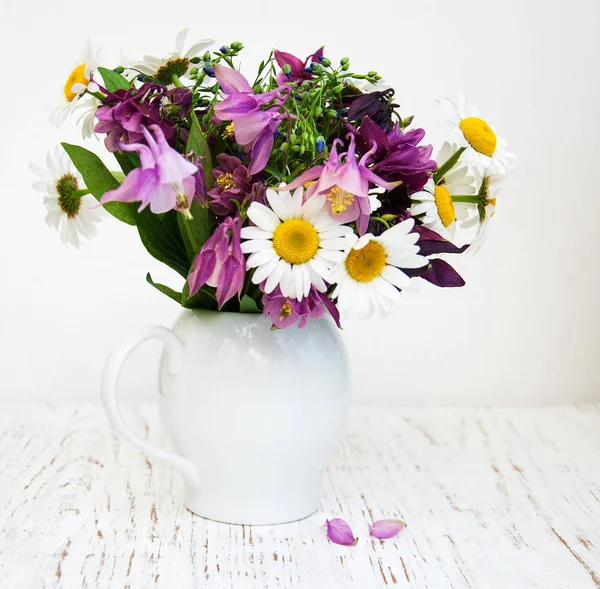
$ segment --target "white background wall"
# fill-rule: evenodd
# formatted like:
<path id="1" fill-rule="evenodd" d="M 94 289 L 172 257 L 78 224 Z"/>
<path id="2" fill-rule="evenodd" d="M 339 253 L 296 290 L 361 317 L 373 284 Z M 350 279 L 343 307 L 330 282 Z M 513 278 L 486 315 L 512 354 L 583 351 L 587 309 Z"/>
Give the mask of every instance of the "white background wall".
<path id="1" fill-rule="evenodd" d="M 170 324 L 180 309 L 144 282 L 146 271 L 178 287 L 178 278 L 146 254 L 133 229 L 110 219 L 101 226 L 100 236 L 79 251 L 65 249 L 55 232 L 45 226 L 42 199 L 30 186 L 29 160 L 42 162 L 48 148 L 61 140 L 77 141 L 79 132 L 74 128 L 52 129 L 47 122 L 48 106 L 57 97 L 88 34 L 117 58 L 121 47 L 127 54 L 158 54 L 171 49 L 177 30 L 190 23 L 197 37 L 211 36 L 220 44 L 240 40 L 245 43 L 244 66 L 248 73 L 273 46 L 304 56 L 324 43 L 332 61 L 349 55 L 356 70 L 376 69 L 395 87 L 405 115 L 413 113 L 437 146 L 443 138 L 441 114 L 433 99 L 462 92 L 471 97 L 521 159 L 503 194 L 488 242 L 478 257 L 454 258 L 468 284 L 464 289 L 444 290 L 423 285 L 420 293 L 407 295 L 390 319 L 348 324 L 343 334 L 352 357 L 356 400 L 418 404 L 495 403 L 540 403 L 599 399 L 599 301 L 600 192 L 596 179 L 600 154 L 600 53 L 599 49 L 600 5 L 597 0 L 547 1 L 539 0 L 443 0 L 352 2 L 252 2 L 232 0 L 215 3 L 102 0 L 94 4 L 71 0 L 63 2 L 10 2 L 4 6 L 0 29 L 0 187 L 0 398 L 97 402 L 103 362 L 115 343 L 135 328 L 149 323 Z M 150 398 L 155 392 L 155 367 L 160 345 L 151 344 L 137 352 L 123 377 L 124 394 L 130 399 Z"/>

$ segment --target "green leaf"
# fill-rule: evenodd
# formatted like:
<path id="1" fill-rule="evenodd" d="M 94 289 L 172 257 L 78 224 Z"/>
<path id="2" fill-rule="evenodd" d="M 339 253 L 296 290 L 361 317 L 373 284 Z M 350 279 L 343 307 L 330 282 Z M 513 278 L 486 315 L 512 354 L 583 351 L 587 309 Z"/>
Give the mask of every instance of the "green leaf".
<path id="1" fill-rule="evenodd" d="M 159 283 L 155 283 L 152 279 L 150 273 L 147 273 L 146 277 L 146 281 L 153 286 L 159 291 L 167 296 L 172 299 L 179 304 L 181 304 L 182 297 L 182 293 L 176 291 L 165 285 Z"/>
<path id="2" fill-rule="evenodd" d="M 140 163 L 139 154 L 132 152 L 118 151 L 113 153 L 123 172 L 123 173 L 127 174 L 137 167 L 140 167 Z"/>
<path id="3" fill-rule="evenodd" d="M 240 302 L 240 313 L 260 313 L 260 310 L 255 300 L 248 295 L 244 295 Z"/>
<path id="4" fill-rule="evenodd" d="M 214 180 L 212 173 L 212 162 L 210 149 L 201 128 L 196 114 L 192 111 L 190 115 L 190 131 L 186 147 L 186 153 L 193 152 L 195 157 L 202 157 L 202 165 L 205 176 L 205 181 L 207 190 L 212 188 Z"/>
<path id="5" fill-rule="evenodd" d="M 180 213 L 177 217 L 179 228 L 186 250 L 189 262 L 193 262 L 201 248 L 210 236 L 212 227 L 212 214 L 209 207 L 202 206 L 196 201 L 192 201 L 190 208 L 193 219 L 188 219 Z"/>
<path id="6" fill-rule="evenodd" d="M 107 191 L 117 189 L 120 185 L 119 183 L 97 155 L 79 146 L 66 143 L 61 144 L 69 156 L 75 166 L 80 173 L 87 187 L 95 198 L 99 200 Z M 129 203 L 111 202 L 103 206 L 108 212 L 118 219 L 130 225 L 136 225 L 136 205 Z"/>
<path id="7" fill-rule="evenodd" d="M 438 169 L 433 175 L 433 179 L 436 184 L 455 166 L 463 152 L 465 151 L 466 147 L 461 147 L 441 166 Z"/>
<path id="8" fill-rule="evenodd" d="M 182 307 L 193 309 L 198 308 L 212 310 L 217 310 L 217 302 L 214 288 L 205 286 L 194 295 L 190 297 L 189 292 L 189 286 L 186 281 L 182 295 Z"/>
<path id="9" fill-rule="evenodd" d="M 101 75 L 104 82 L 104 86 L 108 91 L 112 93 L 119 89 L 123 89 L 127 90 L 131 88 L 131 83 L 127 81 L 124 77 L 117 73 L 111 70 L 107 69 L 103 67 L 98 67 L 97 70 Z"/>
<path id="10" fill-rule="evenodd" d="M 189 263 L 184 243 L 179 232 L 178 223 L 176 216 L 180 213 L 170 211 L 161 216 L 151 213 L 148 207 L 141 212 L 137 214 L 137 225 L 140 238 L 150 255 L 169 266 L 186 279 L 190 265 Z"/>

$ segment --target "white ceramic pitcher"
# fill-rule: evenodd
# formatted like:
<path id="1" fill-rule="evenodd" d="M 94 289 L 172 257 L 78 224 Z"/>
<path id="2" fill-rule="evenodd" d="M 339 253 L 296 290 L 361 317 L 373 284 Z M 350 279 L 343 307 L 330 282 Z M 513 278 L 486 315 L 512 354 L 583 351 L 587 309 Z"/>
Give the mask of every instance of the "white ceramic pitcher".
<path id="1" fill-rule="evenodd" d="M 309 321 L 302 330 L 294 327 L 272 331 L 270 321 L 260 315 L 192 310 L 184 310 L 172 330 L 159 326 L 143 328 L 133 333 L 112 352 L 103 374 L 102 391 L 105 410 L 112 425 L 129 442 L 147 454 L 164 460 L 180 471 L 186 480 L 187 492 L 186 505 L 194 513 L 213 520 L 239 524 L 273 524 L 294 521 L 308 516 L 318 509 L 323 474 L 340 438 L 348 411 L 350 390 L 346 353 L 337 328 L 327 319 Z M 166 347 L 160 366 L 160 411 L 162 422 L 174 452 L 151 445 L 126 424 L 118 407 L 117 388 L 120 371 L 129 355 L 142 343 L 151 339 L 161 339 Z"/>

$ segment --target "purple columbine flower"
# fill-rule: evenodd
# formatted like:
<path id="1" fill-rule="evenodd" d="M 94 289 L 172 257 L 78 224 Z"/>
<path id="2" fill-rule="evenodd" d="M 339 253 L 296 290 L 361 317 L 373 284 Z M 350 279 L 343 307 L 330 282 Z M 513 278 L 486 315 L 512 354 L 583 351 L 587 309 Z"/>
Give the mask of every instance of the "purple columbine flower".
<path id="1" fill-rule="evenodd" d="M 373 171 L 386 180 L 392 182 L 402 181 L 412 191 L 421 190 L 431 175 L 437 168 L 436 162 L 431 159 L 432 145 L 419 146 L 420 141 L 424 138 L 426 132 L 422 129 L 414 129 L 406 132 L 402 132 L 398 123 L 388 134 L 384 132 L 379 126 L 368 117 L 364 117 L 358 130 L 353 127 L 349 126 L 352 133 L 356 135 L 357 146 L 360 153 L 371 153 Z"/>
<path id="2" fill-rule="evenodd" d="M 136 152 L 140 154 L 141 167 L 133 169 L 126 177 L 119 188 L 106 192 L 100 200 L 101 205 L 113 201 L 128 202 L 141 201 L 140 211 L 149 205 L 152 212 L 158 214 L 175 209 L 189 216 L 190 203 L 196 193 L 196 177 L 199 172 L 198 167 L 186 159 L 168 144 L 160 127 L 153 125 L 148 129 L 142 125 L 142 133 L 148 145 L 138 143 L 128 145 L 118 142 L 118 147 L 123 150 Z"/>
<path id="3" fill-rule="evenodd" d="M 96 114 L 97 122 L 94 129 L 95 133 L 106 133 L 105 145 L 109 152 L 119 151 L 119 143 L 130 144 L 144 142 L 143 126 L 158 125 L 168 142 L 175 137 L 176 126 L 175 122 L 171 122 L 172 115 L 176 113 L 180 117 L 185 117 L 190 112 L 192 95 L 190 90 L 186 88 L 176 88 L 169 90 L 160 84 L 145 84 L 136 90 L 129 90 L 119 89 L 112 93 L 103 89 L 107 94 L 102 106 L 97 109 Z"/>
<path id="4" fill-rule="evenodd" d="M 357 221 L 358 234 L 362 235 L 367 231 L 371 210 L 371 205 L 369 197 L 369 182 L 390 190 L 397 186 L 398 182 L 389 182 L 380 177 L 367 167 L 370 158 L 376 146 L 357 161 L 355 153 L 355 139 L 353 134 L 348 134 L 350 144 L 347 152 L 338 155 L 336 146 L 344 144 L 340 139 L 334 140 L 332 150 L 329 158 L 325 165 L 316 166 L 306 171 L 288 185 L 281 189 L 292 190 L 311 180 L 318 178 L 318 182 L 310 186 L 307 192 L 307 197 L 317 194 L 326 194 L 329 208 L 329 212 L 332 217 L 342 223 Z M 345 163 L 340 162 L 345 155 Z"/>
<path id="5" fill-rule="evenodd" d="M 188 277 L 190 295 L 194 295 L 206 284 L 216 288 L 216 295 L 219 309 L 237 293 L 239 299 L 243 288 L 245 277 L 245 260 L 241 248 L 240 237 L 242 222 L 240 218 L 233 219 L 227 216 L 221 223 L 204 245 L 195 259 L 192 270 Z"/>
<path id="6" fill-rule="evenodd" d="M 309 319 L 320 319 L 324 314 L 326 309 L 331 314 L 336 323 L 340 328 L 340 317 L 336 305 L 323 293 L 318 292 L 312 285 L 308 295 L 299 300 L 287 298 L 283 296 L 279 287 L 269 294 L 265 293 L 262 298 L 264 316 L 269 316 L 275 328 L 285 328 L 297 324 L 299 328 L 303 328 Z"/>
<path id="7" fill-rule="evenodd" d="M 217 119 L 221 121 L 232 121 L 234 135 L 238 144 L 244 147 L 245 151 L 251 151 L 251 159 L 248 172 L 253 175 L 263 170 L 267 164 L 274 141 L 274 135 L 282 121 L 288 114 L 280 112 L 282 106 L 290 95 L 290 86 L 284 86 L 263 94 L 255 94 L 248 82 L 242 74 L 233 69 L 216 64 L 214 67 L 215 75 L 223 91 L 227 96 L 224 100 L 214 106 L 214 112 Z M 269 107 L 262 109 L 267 103 L 272 103 Z"/>
<path id="8" fill-rule="evenodd" d="M 210 198 L 209 205 L 217 215 L 227 215 L 238 210 L 236 203 L 257 201 L 261 202 L 265 199 L 266 187 L 249 174 L 247 167 L 243 165 L 239 158 L 224 153 L 217 155 L 218 166 L 213 171 L 215 182 L 214 188 L 208 191 Z"/>
<path id="9" fill-rule="evenodd" d="M 283 69 L 284 65 L 288 65 L 290 69 L 290 73 L 279 72 L 275 80 L 280 84 L 288 82 L 292 82 L 310 80 L 313 76 L 312 71 L 308 66 L 313 62 L 317 62 L 323 55 L 323 51 L 324 47 L 321 47 L 303 61 L 297 57 L 289 53 L 275 50 L 274 55 L 278 65 Z"/>

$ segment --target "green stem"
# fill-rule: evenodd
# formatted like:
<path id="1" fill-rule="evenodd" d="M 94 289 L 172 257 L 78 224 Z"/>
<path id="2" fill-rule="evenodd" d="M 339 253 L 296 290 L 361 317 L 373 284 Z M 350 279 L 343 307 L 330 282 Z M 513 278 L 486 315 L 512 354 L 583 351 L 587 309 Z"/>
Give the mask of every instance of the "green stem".
<path id="1" fill-rule="evenodd" d="M 107 97 L 99 91 L 95 92 L 92 92 L 88 90 L 86 90 L 87 93 L 95 97 L 101 102 Z"/>
<path id="2" fill-rule="evenodd" d="M 478 195 L 452 195 L 451 197 L 453 202 L 462 203 L 471 203 L 475 204 L 479 203 L 481 199 Z"/>
<path id="3" fill-rule="evenodd" d="M 204 172 L 206 189 L 209 190 L 213 187 L 214 181 L 212 170 L 212 156 L 205 136 L 200 126 L 196 113 L 192 110 L 189 115 L 190 125 L 190 133 L 192 132 L 192 128 L 197 127 L 198 153 L 194 152 L 195 157 L 202 157 L 201 164 L 203 168 Z M 172 74 L 172 80 L 174 85 L 178 87 L 183 87 L 183 85 L 176 74 Z"/>
<path id="4" fill-rule="evenodd" d="M 389 223 L 387 221 L 380 217 L 373 217 L 372 215 L 371 220 L 380 222 L 385 225 L 385 226 L 388 230 L 390 227 Z"/>
<path id="5" fill-rule="evenodd" d="M 194 235 L 192 228 L 190 225 L 190 217 L 184 217 L 184 225 L 191 245 L 194 252 L 199 253 L 199 247 Z"/>
<path id="6" fill-rule="evenodd" d="M 88 194 L 90 194 L 90 190 L 86 189 L 82 189 L 71 192 L 71 196 L 73 198 L 79 198 Z"/>
<path id="7" fill-rule="evenodd" d="M 436 184 L 444 177 L 446 173 L 454 167 L 458 161 L 461 155 L 466 149 L 466 147 L 461 147 L 433 174 L 433 179 Z"/>

